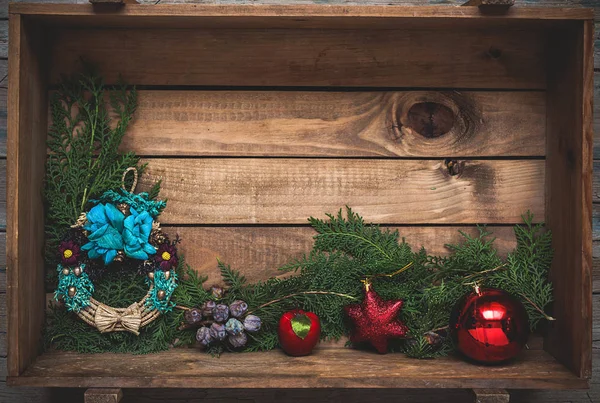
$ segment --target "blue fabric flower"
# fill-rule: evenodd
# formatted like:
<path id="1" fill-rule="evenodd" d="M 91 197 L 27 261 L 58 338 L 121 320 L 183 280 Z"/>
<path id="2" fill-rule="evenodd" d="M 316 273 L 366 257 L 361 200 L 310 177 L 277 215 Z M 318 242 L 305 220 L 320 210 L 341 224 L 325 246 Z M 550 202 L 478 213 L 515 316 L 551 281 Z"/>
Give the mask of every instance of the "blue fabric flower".
<path id="1" fill-rule="evenodd" d="M 131 215 L 126 218 L 124 222 L 124 229 L 122 235 L 124 243 L 124 253 L 129 257 L 141 260 L 147 260 L 149 256 L 155 254 L 156 252 L 155 248 L 148 242 L 152 229 L 153 219 L 151 215 L 146 211 L 139 213 L 134 208 L 130 208 Z"/>
<path id="2" fill-rule="evenodd" d="M 105 265 L 110 264 L 117 255 L 117 251 L 124 249 L 124 243 L 122 233 L 124 229 L 124 224 L 125 218 L 124 214 L 111 204 L 98 204 L 87 213 L 87 221 L 83 228 L 91 233 L 88 237 L 89 242 L 81 247 L 82 250 L 87 251 L 89 258 L 94 259 L 102 257 Z"/>
<path id="3" fill-rule="evenodd" d="M 93 203 L 114 203 L 112 204 L 124 203 L 135 209 L 139 212 L 147 211 L 154 219 L 163 211 L 166 206 L 166 201 L 158 200 L 152 200 L 147 192 L 143 192 L 138 194 L 134 194 L 122 189 L 118 189 L 117 191 L 109 190 L 104 193 L 98 200 L 89 200 Z"/>

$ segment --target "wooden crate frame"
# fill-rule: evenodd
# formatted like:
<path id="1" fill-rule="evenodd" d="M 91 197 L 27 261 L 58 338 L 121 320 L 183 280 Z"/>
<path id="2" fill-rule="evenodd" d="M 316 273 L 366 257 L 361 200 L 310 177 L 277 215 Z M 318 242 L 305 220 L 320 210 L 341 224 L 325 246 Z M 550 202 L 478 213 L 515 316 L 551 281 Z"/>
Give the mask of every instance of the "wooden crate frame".
<path id="1" fill-rule="evenodd" d="M 483 15 L 477 8 L 425 7 L 259 6 L 203 6 L 199 5 L 125 6 L 117 10 L 98 10 L 89 5 L 54 5 L 14 4 L 10 8 L 8 144 L 7 166 L 8 182 L 7 235 L 8 273 L 8 381 L 10 385 L 57 387 L 174 387 L 303 388 L 307 387 L 486 388 L 587 388 L 591 370 L 591 252 L 592 162 L 593 14 L 587 9 L 544 9 L 514 8 L 504 15 Z M 224 29 L 275 29 L 378 30 L 398 28 L 422 31 L 444 29 L 459 32 L 493 28 L 500 38 L 504 29 L 542 30 L 551 46 L 543 49 L 545 63 L 531 89 L 546 89 L 545 174 L 545 221 L 554 234 L 556 253 L 551 273 L 555 289 L 554 315 L 557 319 L 540 348 L 525 351 L 519 360 L 501 367 L 482 368 L 452 357 L 433 361 L 418 361 L 391 354 L 382 357 L 363 352 L 325 346 L 316 355 L 293 360 L 276 352 L 224 356 L 217 361 L 192 350 L 175 350 L 146 356 L 88 355 L 60 352 L 40 353 L 41 333 L 44 321 L 43 206 L 42 194 L 47 120 L 47 91 L 57 69 L 48 44 L 62 37 L 55 32 L 67 26 L 92 30 L 99 39 L 106 32 L 97 28 Z M 296 86 L 317 87 L 432 87 L 485 88 L 489 82 L 495 88 L 519 88 L 524 83 L 512 81 L 511 72 L 494 76 L 495 71 L 483 71 L 474 66 L 468 77 L 449 82 L 408 74 L 408 78 L 383 76 L 341 78 L 322 70 L 322 75 L 295 82 L 290 74 L 272 75 L 269 82 L 256 75 L 236 75 L 235 66 L 223 76 L 210 71 L 208 85 Z M 183 76 L 175 70 L 172 85 L 197 85 L 203 71 Z"/>

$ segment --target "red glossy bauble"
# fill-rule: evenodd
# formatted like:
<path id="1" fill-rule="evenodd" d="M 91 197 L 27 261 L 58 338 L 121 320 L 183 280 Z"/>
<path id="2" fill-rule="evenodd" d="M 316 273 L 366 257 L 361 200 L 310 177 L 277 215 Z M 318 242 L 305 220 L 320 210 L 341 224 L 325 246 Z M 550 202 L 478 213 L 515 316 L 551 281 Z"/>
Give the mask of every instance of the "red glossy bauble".
<path id="1" fill-rule="evenodd" d="M 302 356 L 310 354 L 320 339 L 321 330 L 319 317 L 311 312 L 307 312 L 297 309 L 284 313 L 280 319 L 278 329 L 279 342 L 282 349 L 288 354 L 292 356 Z"/>
<path id="2" fill-rule="evenodd" d="M 491 364 L 504 362 L 516 356 L 526 344 L 530 332 L 528 315 L 522 303 L 505 291 L 496 289 L 478 289 L 464 296 L 456 305 L 451 315 L 450 322 L 450 332 L 456 347 L 466 356 L 480 363 Z"/>

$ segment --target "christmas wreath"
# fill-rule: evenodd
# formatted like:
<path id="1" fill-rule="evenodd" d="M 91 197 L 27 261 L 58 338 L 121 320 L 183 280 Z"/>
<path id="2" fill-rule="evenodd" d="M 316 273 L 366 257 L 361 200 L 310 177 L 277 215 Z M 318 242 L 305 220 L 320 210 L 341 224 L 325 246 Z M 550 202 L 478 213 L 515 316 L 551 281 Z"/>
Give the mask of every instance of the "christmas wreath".
<path id="1" fill-rule="evenodd" d="M 137 168 L 128 168 L 123 175 L 123 185 L 128 171 L 134 172 L 134 182 L 130 192 L 123 188 L 116 191 L 108 190 L 97 200 L 91 200 L 92 208 L 83 213 L 67 233 L 58 247 L 58 283 L 54 299 L 63 301 L 68 311 L 74 312 L 83 320 L 103 333 L 125 331 L 138 335 L 140 329 L 156 319 L 160 314 L 172 310 L 174 305 L 170 300 L 177 285 L 177 275 L 174 269 L 178 261 L 176 246 L 178 239 L 171 242 L 155 220 L 166 206 L 166 202 L 149 199 L 148 193 L 133 194 L 137 181 Z M 110 266 L 111 275 L 118 275 L 119 266 L 134 268 L 140 274 L 145 276 L 149 290 L 143 299 L 126 307 L 114 308 L 93 298 L 94 288 L 93 279 L 100 277 Z"/>

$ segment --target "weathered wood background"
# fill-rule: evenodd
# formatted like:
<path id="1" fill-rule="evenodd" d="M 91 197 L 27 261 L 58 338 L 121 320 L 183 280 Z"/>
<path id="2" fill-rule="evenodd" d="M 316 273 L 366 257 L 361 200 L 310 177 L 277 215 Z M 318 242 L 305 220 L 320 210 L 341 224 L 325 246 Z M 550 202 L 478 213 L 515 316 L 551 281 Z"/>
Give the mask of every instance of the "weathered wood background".
<path id="1" fill-rule="evenodd" d="M 157 401 L 190 402 L 272 402 L 295 401 L 300 402 L 337 400 L 382 402 L 390 400 L 412 402 L 472 402 L 472 397 L 468 391 L 405 390 L 401 391 L 368 391 L 252 390 L 225 391 L 215 390 L 160 390 L 126 391 L 124 402 L 153 402 Z M 600 138 L 596 137 L 594 152 L 594 271 L 595 275 L 594 290 L 594 376 L 590 391 L 510 391 L 514 402 L 600 402 L 599 350 L 600 344 Z M 72 389 L 63 390 L 7 388 L 5 383 L 6 369 L 6 288 L 5 255 L 0 253 L 0 402 L 69 402 L 83 401 L 83 390 Z M 248 245 L 249 236 L 254 241 L 247 254 L 259 253 L 263 245 L 270 246 L 276 257 L 278 250 L 287 250 L 291 244 L 300 250 L 310 242 L 310 235 L 305 228 L 297 228 L 292 232 L 278 237 L 271 233 L 260 234 L 260 229 L 250 234 L 241 229 L 236 234 L 226 233 L 217 228 L 180 228 L 183 237 L 203 239 L 206 231 L 221 231 L 223 237 L 239 237 L 240 243 Z M 5 189 L 6 155 L 6 112 L 8 21 L 8 0 L 0 0 L 0 188 Z M 411 5 L 439 4 L 451 7 L 459 6 L 463 0 L 366 0 L 360 1 L 330 0 L 140 0 L 145 3 L 212 3 L 287 4 L 291 3 Z M 500 136 L 491 138 L 498 141 L 494 148 L 516 156 L 520 152 L 534 155 L 542 149 L 544 128 L 540 128 L 539 136 L 529 136 L 525 148 L 511 149 L 514 144 Z M 600 23 L 600 0 L 517 0 L 517 5 L 557 7 L 592 7 L 597 9 L 597 19 Z M 600 137 L 600 40 L 596 40 L 596 75 L 595 94 L 596 118 L 595 133 Z M 127 141 L 135 142 L 136 151 L 151 156 L 158 141 L 136 142 L 136 131 L 145 133 L 144 139 L 152 139 L 141 124 L 133 129 Z M 528 191 L 535 196 L 535 185 L 543 182 L 536 167 L 537 161 L 530 161 L 519 168 L 532 185 Z M 146 114 L 156 120 L 161 120 L 160 111 L 152 101 L 152 92 L 148 91 L 141 97 L 140 114 Z M 523 122 L 524 116 L 518 116 L 518 109 L 479 129 L 490 134 L 502 131 L 502 126 L 510 118 Z M 190 260 L 198 262 L 210 260 L 210 251 L 219 250 L 219 245 L 200 245 L 197 257 L 193 251 L 186 251 Z M 348 143 L 348 150 L 330 150 L 331 154 L 353 152 L 359 155 L 379 155 L 386 151 L 375 147 L 358 148 Z M 6 193 L 0 190 L 0 249 L 5 245 Z M 269 162 L 247 159 L 244 170 L 249 174 L 261 172 L 260 164 Z M 213 141 L 206 145 L 214 155 L 236 144 L 219 144 Z M 301 217 L 322 212 L 289 211 L 289 223 L 295 223 Z M 529 113 L 545 113 L 534 92 Z M 319 102 L 339 106 L 345 101 L 319 95 Z M 175 210 L 164 218 L 173 225 L 182 224 Z M 453 228 L 441 226 L 439 237 L 453 236 Z M 418 234 L 418 227 L 414 227 L 414 237 L 430 245 L 427 235 Z M 181 134 L 192 140 L 194 127 L 191 121 L 188 134 L 183 126 Z M 84 0 L 36 0 L 51 3 L 74 3 Z M 408 223 L 411 208 L 420 207 L 416 204 L 405 212 L 405 217 L 393 217 Z M 227 170 L 226 161 L 213 160 L 212 165 Z M 517 214 L 523 206 L 508 203 L 506 207 Z M 543 209 L 542 204 L 533 195 L 529 205 Z M 511 167 L 497 162 L 496 170 L 510 172 Z M 303 166 L 300 159 L 298 168 L 308 175 L 315 171 Z M 217 135 L 222 128 L 217 121 L 210 129 Z M 479 93 L 479 102 L 486 107 L 486 93 Z M 452 221 L 460 222 L 461 218 L 459 210 Z M 172 149 L 173 154 L 184 154 L 185 150 Z M 160 163 L 150 164 L 153 169 L 161 169 Z M 477 150 L 466 150 L 474 155 L 483 155 Z M 351 95 L 355 97 L 372 96 L 367 93 Z M 308 106 L 313 102 L 308 94 L 305 101 Z M 286 155 L 286 150 L 277 149 L 278 155 Z M 235 223 L 236 217 L 233 211 L 229 221 Z M 402 94 L 387 94 L 388 100 Z M 500 243 L 500 249 L 507 249 L 511 246 Z M 302 151 L 307 155 L 312 154 L 309 147 Z M 418 172 L 419 166 L 406 167 Z M 194 175 L 194 167 L 190 168 L 188 175 Z M 348 197 L 360 197 L 350 191 Z M 253 122 L 243 122 L 246 129 Z M 436 217 L 437 222 L 443 222 L 444 217 Z M 264 98 L 263 103 L 268 107 L 269 100 Z M 213 233 L 210 239 L 221 238 Z M 510 99 L 505 99 L 504 105 L 510 104 Z M 507 231 L 506 227 L 500 227 L 498 231 Z M 375 138 L 378 133 L 368 133 Z M 205 172 L 211 166 L 203 166 Z M 499 233 L 501 240 L 507 238 Z M 377 110 L 372 115 L 377 119 Z M 168 129 L 168 120 L 163 126 Z M 281 133 L 287 137 L 292 133 Z M 429 161 L 420 162 L 425 166 Z M 400 187 L 396 192 L 404 192 Z M 256 151 L 265 152 L 264 148 Z M 292 147 L 303 147 L 299 144 Z"/>

